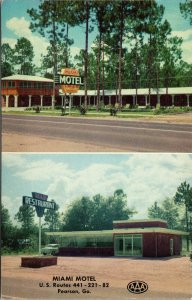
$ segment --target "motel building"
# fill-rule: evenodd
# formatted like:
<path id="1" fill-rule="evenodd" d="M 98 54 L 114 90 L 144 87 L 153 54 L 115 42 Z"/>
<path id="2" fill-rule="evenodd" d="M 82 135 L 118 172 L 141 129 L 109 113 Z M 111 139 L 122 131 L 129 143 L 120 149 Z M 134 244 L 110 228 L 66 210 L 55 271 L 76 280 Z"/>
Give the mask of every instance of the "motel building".
<path id="1" fill-rule="evenodd" d="M 176 230 L 167 229 L 167 222 L 160 219 L 149 219 L 147 220 L 128 220 L 114 221 L 112 230 L 69 232 L 47 232 L 47 234 L 49 241 L 56 243 L 60 245 L 57 255 L 60 256 L 96 256 L 137 257 L 162 257 L 180 255 L 182 250 L 182 240 L 188 233 Z"/>
<path id="2" fill-rule="evenodd" d="M 12 75 L 1 79 L 2 89 L 2 102 L 1 106 L 4 111 L 13 110 L 22 110 L 33 107 L 48 107 L 53 109 L 55 106 L 60 107 L 64 105 L 64 100 L 65 96 L 58 85 L 53 91 L 53 80 L 37 76 L 21 75 Z M 149 90 L 146 88 L 135 90 L 137 89 L 121 89 L 122 101 L 123 107 L 127 104 L 143 106 L 149 105 L 155 107 L 158 102 L 162 106 L 192 106 L 192 87 L 177 87 L 175 88 L 160 88 L 159 90 L 151 89 L 149 98 Z M 100 99 L 103 100 L 105 105 L 114 105 L 116 102 L 118 91 L 116 90 L 104 90 L 104 95 L 102 89 L 100 92 Z M 76 94 L 71 94 L 72 106 L 76 107 L 83 104 L 85 100 L 85 94 L 84 90 L 79 90 Z M 97 101 L 97 90 L 88 90 L 87 94 L 88 96 L 88 105 L 96 105 Z"/>

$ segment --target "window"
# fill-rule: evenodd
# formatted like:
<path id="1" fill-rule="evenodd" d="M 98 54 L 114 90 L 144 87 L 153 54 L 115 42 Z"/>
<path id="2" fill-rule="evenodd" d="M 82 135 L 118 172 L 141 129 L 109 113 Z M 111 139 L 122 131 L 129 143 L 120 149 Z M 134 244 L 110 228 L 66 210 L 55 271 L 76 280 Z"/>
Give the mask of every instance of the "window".
<path id="1" fill-rule="evenodd" d="M 8 87 L 11 88 L 15 87 L 15 81 L 8 81 Z"/>
<path id="2" fill-rule="evenodd" d="M 71 248 L 69 247 L 82 248 L 90 247 L 93 248 L 102 248 L 113 247 L 113 238 L 112 233 L 111 235 L 101 236 L 90 236 L 84 235 L 86 236 L 81 235 L 81 236 L 62 237 L 61 245 L 64 247 Z"/>
<path id="3" fill-rule="evenodd" d="M 31 88 L 32 87 L 32 83 L 28 81 L 21 81 L 19 85 L 20 88 Z"/>
<path id="4" fill-rule="evenodd" d="M 6 81 L 2 81 L 2 88 L 6 88 Z"/>

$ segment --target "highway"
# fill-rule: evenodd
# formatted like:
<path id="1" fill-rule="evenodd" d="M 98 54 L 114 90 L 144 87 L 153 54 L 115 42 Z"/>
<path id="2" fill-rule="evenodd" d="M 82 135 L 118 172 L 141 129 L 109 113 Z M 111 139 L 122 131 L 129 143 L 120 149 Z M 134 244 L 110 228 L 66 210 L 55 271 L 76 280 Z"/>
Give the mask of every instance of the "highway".
<path id="1" fill-rule="evenodd" d="M 133 152 L 165 152 L 192 153 L 192 124 L 172 124 L 159 122 L 131 121 L 116 119 L 112 120 L 84 118 L 80 118 L 60 116 L 55 117 L 41 116 L 31 116 L 11 115 L 6 115 L 2 115 L 2 133 L 8 133 L 24 135 L 33 137 L 34 136 L 48 139 L 50 143 L 55 143 L 55 152 L 57 152 L 57 145 L 56 140 L 87 144 L 95 146 L 106 147 L 109 149 L 116 149 L 116 151 Z"/>

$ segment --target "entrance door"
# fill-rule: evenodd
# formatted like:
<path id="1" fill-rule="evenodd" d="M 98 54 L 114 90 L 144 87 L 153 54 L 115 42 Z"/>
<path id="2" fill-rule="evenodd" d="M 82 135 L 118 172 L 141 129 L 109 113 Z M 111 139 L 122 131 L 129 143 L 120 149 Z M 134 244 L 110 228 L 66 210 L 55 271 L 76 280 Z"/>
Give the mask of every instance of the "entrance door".
<path id="1" fill-rule="evenodd" d="M 114 240 L 114 250 L 115 256 L 142 256 L 142 235 L 138 234 L 134 235 L 130 235 L 115 235 Z"/>
<path id="2" fill-rule="evenodd" d="M 127 256 L 132 256 L 133 249 L 133 245 L 132 236 L 130 237 L 124 237 L 124 255 Z"/>

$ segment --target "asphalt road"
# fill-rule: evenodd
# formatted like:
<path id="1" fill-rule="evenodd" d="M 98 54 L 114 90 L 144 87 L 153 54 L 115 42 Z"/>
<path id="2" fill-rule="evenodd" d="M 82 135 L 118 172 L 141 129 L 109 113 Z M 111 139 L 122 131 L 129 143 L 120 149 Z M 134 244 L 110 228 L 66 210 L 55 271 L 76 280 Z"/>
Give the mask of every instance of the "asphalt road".
<path id="1" fill-rule="evenodd" d="M 46 138 L 53 144 L 56 140 L 61 140 L 94 145 L 116 149 L 120 151 L 147 152 L 171 152 L 192 153 L 192 125 L 188 124 L 174 124 L 137 121 L 113 120 L 91 119 L 64 117 L 28 116 L 2 115 L 2 133 L 15 133 L 30 136 L 36 136 Z M 57 145 L 55 144 L 55 151 L 57 151 Z"/>

